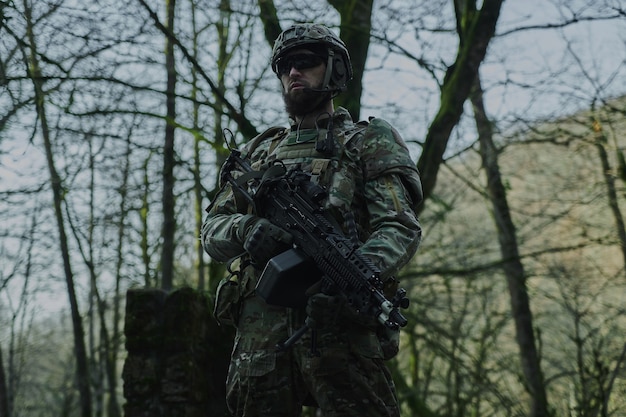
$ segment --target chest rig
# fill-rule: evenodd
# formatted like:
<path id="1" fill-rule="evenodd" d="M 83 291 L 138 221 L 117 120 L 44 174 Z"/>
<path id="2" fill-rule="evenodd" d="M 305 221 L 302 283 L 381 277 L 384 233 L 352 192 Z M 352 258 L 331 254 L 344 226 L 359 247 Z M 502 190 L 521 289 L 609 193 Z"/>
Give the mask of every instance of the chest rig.
<path id="1" fill-rule="evenodd" d="M 271 128 L 252 141 L 247 151 L 247 155 L 254 170 L 262 171 L 279 160 L 287 169 L 297 166 L 304 171 L 311 174 L 311 181 L 325 188 L 328 192 L 327 208 L 348 210 L 352 202 L 355 184 L 348 184 L 347 179 L 354 180 L 361 176 L 357 164 L 357 157 L 349 153 L 349 142 L 356 135 L 365 130 L 368 122 L 361 122 L 333 129 L 332 120 L 327 126 L 308 129 L 288 129 L 277 127 Z"/>
<path id="2" fill-rule="evenodd" d="M 287 171 L 291 168 L 297 168 L 311 175 L 310 181 L 322 187 L 325 191 L 325 198 L 319 202 L 333 215 L 344 231 L 355 239 L 363 241 L 368 235 L 369 228 L 363 199 L 364 175 L 357 138 L 369 126 L 368 122 L 354 123 L 346 117 L 340 116 L 314 128 L 307 129 L 272 127 L 250 141 L 242 151 L 242 156 L 249 161 L 252 170 L 261 174 L 271 170 L 277 163 L 284 166 Z M 237 201 L 238 211 L 252 213 L 252 208 L 242 201 Z"/>
<path id="3" fill-rule="evenodd" d="M 263 170 L 278 160 L 288 169 L 298 165 L 303 171 L 311 173 L 312 181 L 324 187 L 329 187 L 332 169 L 338 167 L 337 159 L 341 150 L 333 147 L 328 150 L 320 151 L 320 140 L 326 140 L 329 132 L 325 129 L 307 129 L 292 131 L 285 129 L 261 143 L 250 155 L 253 170 Z"/>

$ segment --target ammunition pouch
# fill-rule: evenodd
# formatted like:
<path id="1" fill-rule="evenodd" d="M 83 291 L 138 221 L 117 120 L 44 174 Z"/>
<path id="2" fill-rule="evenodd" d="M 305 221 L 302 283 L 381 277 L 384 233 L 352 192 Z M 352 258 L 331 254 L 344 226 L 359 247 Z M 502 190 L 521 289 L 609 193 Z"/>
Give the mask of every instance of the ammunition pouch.
<path id="1" fill-rule="evenodd" d="M 215 318 L 220 325 L 237 326 L 240 314 L 242 297 L 242 292 L 240 278 L 241 272 L 238 268 L 239 264 L 235 270 L 231 269 L 237 262 L 233 262 L 229 267 L 229 273 L 218 284 L 217 288 L 213 313 Z"/>

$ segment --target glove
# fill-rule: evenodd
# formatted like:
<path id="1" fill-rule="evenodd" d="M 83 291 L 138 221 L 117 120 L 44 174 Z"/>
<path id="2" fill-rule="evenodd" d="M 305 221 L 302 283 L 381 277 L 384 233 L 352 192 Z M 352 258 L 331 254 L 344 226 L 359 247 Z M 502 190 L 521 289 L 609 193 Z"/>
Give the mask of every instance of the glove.
<path id="1" fill-rule="evenodd" d="M 293 240 L 292 235 L 283 229 L 274 225 L 264 218 L 257 218 L 245 232 L 246 236 L 243 245 L 244 249 L 248 252 L 254 262 L 259 266 L 263 266 L 273 257 L 287 250 L 291 247 Z"/>
<path id="2" fill-rule="evenodd" d="M 337 327 L 340 322 L 344 319 L 343 314 L 344 308 L 348 308 L 350 307 L 345 305 L 347 300 L 342 296 L 333 296 L 322 293 L 317 293 L 310 296 L 307 301 L 306 312 L 310 319 L 309 324 L 312 328 L 317 329 Z"/>

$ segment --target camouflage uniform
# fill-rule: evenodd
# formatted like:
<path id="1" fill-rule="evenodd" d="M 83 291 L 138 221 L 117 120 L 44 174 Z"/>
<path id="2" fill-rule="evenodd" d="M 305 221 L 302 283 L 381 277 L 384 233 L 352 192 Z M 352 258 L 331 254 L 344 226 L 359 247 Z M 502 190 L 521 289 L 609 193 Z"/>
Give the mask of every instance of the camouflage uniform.
<path id="1" fill-rule="evenodd" d="M 313 332 L 308 332 L 289 350 L 277 353 L 275 346 L 301 327 L 307 314 L 303 310 L 268 305 L 253 292 L 261 269 L 251 265 L 246 255 L 240 258 L 239 272 L 220 284 L 216 309 L 217 320 L 235 325 L 237 330 L 227 383 L 227 399 L 229 407 L 235 416 L 300 416 L 302 404 L 317 404 L 325 416 L 400 416 L 393 382 L 383 359 L 386 355 L 381 346 L 377 324 L 356 319 L 347 306 L 342 307 L 334 322 Z M 383 273 L 391 294 L 395 292 L 394 274 L 413 257 L 421 238 L 421 230 L 414 208 L 421 200 L 421 187 L 418 174 L 403 141 L 392 127 L 382 119 L 373 119 L 368 123 L 353 123 L 346 109 L 338 108 L 332 116 L 332 130 L 335 141 L 332 155 L 320 154 L 315 149 L 315 142 L 326 137 L 326 129 L 275 129 L 250 152 L 244 150 L 255 169 L 262 169 L 274 160 L 280 160 L 288 166 L 297 164 L 313 174 L 313 178 L 328 189 L 329 195 L 325 204 L 342 225 L 345 219 L 342 214 L 351 211 L 355 216 L 362 253 L 371 258 Z M 239 224 L 252 215 L 247 207 L 238 202 L 227 183 L 211 205 L 202 230 L 204 248 L 215 261 L 226 262 L 245 253 Z"/>

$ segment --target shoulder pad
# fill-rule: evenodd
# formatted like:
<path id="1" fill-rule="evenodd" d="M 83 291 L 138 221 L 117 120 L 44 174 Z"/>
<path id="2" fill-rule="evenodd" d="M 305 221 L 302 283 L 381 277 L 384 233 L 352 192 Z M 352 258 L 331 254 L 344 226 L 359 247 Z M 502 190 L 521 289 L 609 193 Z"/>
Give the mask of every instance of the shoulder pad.
<path id="1" fill-rule="evenodd" d="M 364 164 L 366 180 L 374 179 L 384 174 L 395 174 L 400 176 L 404 185 L 410 193 L 413 200 L 417 205 L 422 199 L 422 191 L 421 182 L 416 165 L 411 158 L 409 151 L 404 141 L 396 129 L 391 126 L 387 121 L 379 118 L 370 118 L 370 122 L 364 133 L 362 153 L 362 159 Z"/>

